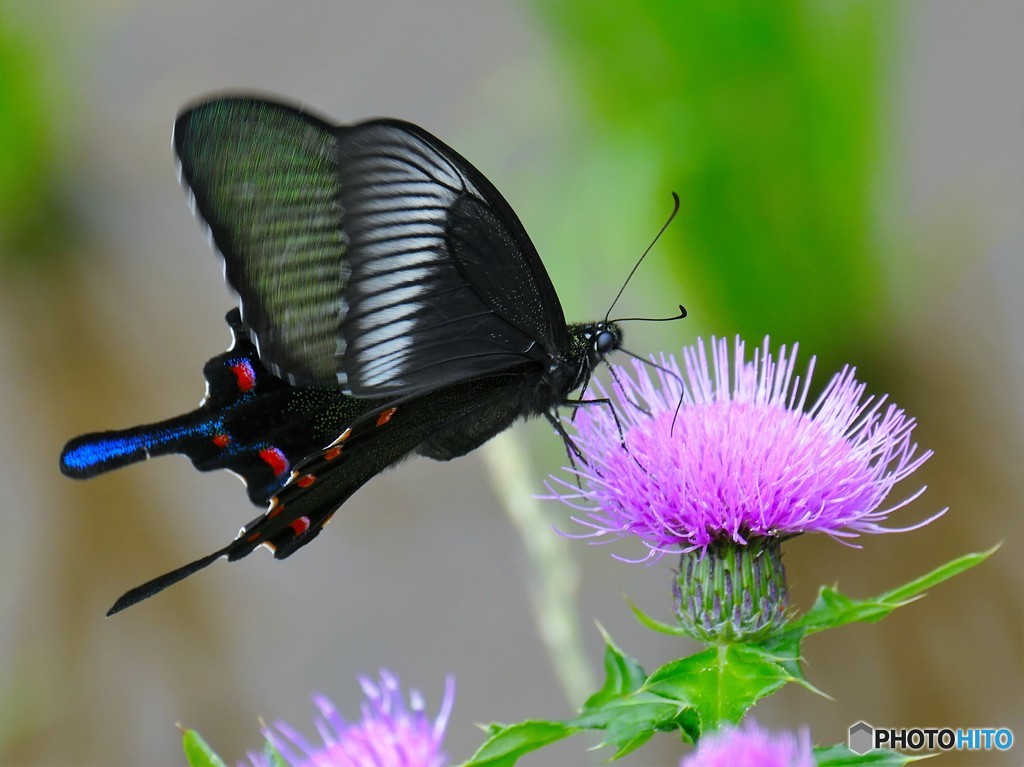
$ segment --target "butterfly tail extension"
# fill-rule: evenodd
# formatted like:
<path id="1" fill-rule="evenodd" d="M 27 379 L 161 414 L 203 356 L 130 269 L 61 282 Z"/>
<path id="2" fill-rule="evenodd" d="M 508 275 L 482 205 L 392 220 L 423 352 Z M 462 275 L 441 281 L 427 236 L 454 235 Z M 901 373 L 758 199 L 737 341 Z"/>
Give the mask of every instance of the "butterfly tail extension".
<path id="1" fill-rule="evenodd" d="M 341 467 L 349 462 L 341 447 L 353 434 L 349 429 L 320 453 L 300 466 L 301 471 L 292 471 L 277 493 L 269 498 L 267 511 L 244 526 L 233 541 L 219 550 L 151 580 L 130 590 L 117 600 L 106 615 L 111 616 L 156 594 L 207 567 L 221 557 L 233 562 L 243 558 L 261 546 L 265 546 L 279 559 L 283 559 L 315 538 L 337 510 L 373 473 L 356 466 L 354 471 L 328 471 L 328 468 Z M 324 481 L 317 480 L 319 474 Z"/>
<path id="2" fill-rule="evenodd" d="M 230 563 L 243 558 L 260 546 L 266 546 L 279 559 L 284 558 L 314 539 L 330 519 L 339 504 L 330 502 L 325 506 L 319 504 L 298 515 L 283 515 L 284 506 L 275 496 L 268 511 L 245 526 L 230 544 L 212 553 L 153 579 L 129 590 L 117 600 L 106 614 L 110 617 L 155 595 L 209 566 L 219 559 L 226 558 Z"/>
<path id="3" fill-rule="evenodd" d="M 211 438 L 215 433 L 214 425 L 208 415 L 199 410 L 154 424 L 138 426 L 123 430 L 108 431 L 86 434 L 70 440 L 63 449 L 60 458 L 60 472 L 66 476 L 77 479 L 85 479 L 160 455 L 182 452 L 185 445 L 200 436 Z"/>
<path id="4" fill-rule="evenodd" d="M 231 547 L 228 546 L 158 577 L 130 590 L 120 597 L 106 613 L 108 618 L 144 600 L 149 598 L 210 565 L 218 559 L 227 555 Z"/>

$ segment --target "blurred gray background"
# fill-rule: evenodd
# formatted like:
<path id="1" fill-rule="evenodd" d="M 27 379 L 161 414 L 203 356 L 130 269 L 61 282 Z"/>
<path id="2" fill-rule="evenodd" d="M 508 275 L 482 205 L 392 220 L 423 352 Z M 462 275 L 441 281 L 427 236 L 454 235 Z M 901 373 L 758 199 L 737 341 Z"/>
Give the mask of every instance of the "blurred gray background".
<path id="1" fill-rule="evenodd" d="M 182 765 L 177 723 L 198 728 L 230 764 L 260 744 L 257 717 L 282 718 L 312 734 L 310 693 L 327 693 L 349 717 L 358 711 L 357 675 L 388 666 L 436 707 L 445 673 L 455 673 L 459 689 L 445 748 L 457 763 L 482 742 L 474 723 L 572 715 L 531 617 L 536 578 L 478 454 L 446 465 L 419 459 L 377 478 L 354 497 L 315 544 L 283 563 L 262 552 L 232 566 L 222 563 L 111 620 L 103 613 L 123 590 L 225 544 L 255 513 L 234 477 L 197 474 L 183 458 L 167 459 L 80 484 L 59 477 L 56 460 L 63 442 L 77 433 L 156 420 L 192 408 L 202 395 L 201 365 L 228 343 L 223 317 L 231 302 L 213 258 L 175 180 L 168 134 L 179 106 L 211 91 L 239 88 L 279 94 L 345 122 L 386 114 L 419 123 L 462 151 L 503 191 L 533 236 L 572 320 L 601 316 L 634 261 L 667 215 L 673 182 L 632 153 L 617 154 L 591 138 L 593 114 L 545 11 L 517 2 L 154 2 L 0 2 L 0 33 L 26 61 L 49 129 L 40 204 L 20 215 L 40 217 L 24 248 L 8 237 L 0 277 L 0 763 L 7 765 Z M 1024 338 L 1024 3 L 921 0 L 903 3 L 891 33 L 877 115 L 890 152 L 879 164 L 878 241 L 907 258 L 886 262 L 886 320 L 862 357 L 847 344 L 843 360 L 865 366 L 874 391 L 888 391 L 920 421 L 919 439 L 938 453 L 921 474 L 930 490 L 896 520 L 897 526 L 951 505 L 946 517 L 920 532 L 867 539 L 859 551 L 819 537 L 796 540 L 785 549 L 796 606 L 810 605 L 818 584 L 835 582 L 856 597 L 878 593 L 955 556 L 1005 542 L 993 559 L 875 626 L 852 626 L 808 641 L 809 678 L 835 701 L 793 687 L 758 707 L 756 716 L 773 727 L 808 723 L 817 743 L 837 743 L 856 719 L 893 726 L 1010 726 L 1024 740 L 1024 579 L 1021 558 Z M 571 544 L 582 573 L 578 619 L 594 675 L 600 670 L 599 622 L 649 670 L 695 647 L 638 627 L 623 596 L 667 620 L 672 563 L 627 566 L 609 555 L 633 550 Z M 632 351 L 675 350 L 700 334 L 736 332 L 694 280 L 670 276 L 666 245 L 650 257 L 618 307 L 625 314 L 665 315 L 682 301 L 692 312 L 686 323 L 629 329 Z M 544 425 L 518 426 L 513 446 L 533 459 L 530 494 L 565 460 L 560 444 Z M 521 762 L 525 765 L 595 764 L 591 738 L 579 737 Z M 674 765 L 685 750 L 673 736 L 660 736 L 624 763 Z M 947 756 L 943 764 L 1024 764 L 1020 745 L 1009 755 Z M 0 82 L 0 115 L 21 105 L 10 79 Z M 685 195 L 675 231 L 696 226 Z M 691 250 L 675 257 L 685 264 L 716 256 Z M 565 524 L 566 510 L 549 504 L 550 522 Z"/>

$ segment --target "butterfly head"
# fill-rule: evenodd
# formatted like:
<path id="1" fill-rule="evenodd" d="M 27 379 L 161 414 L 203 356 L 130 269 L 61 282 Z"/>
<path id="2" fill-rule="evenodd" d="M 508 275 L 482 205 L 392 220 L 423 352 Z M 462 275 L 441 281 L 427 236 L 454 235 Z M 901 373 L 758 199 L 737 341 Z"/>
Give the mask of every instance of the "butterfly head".
<path id="1" fill-rule="evenodd" d="M 556 367 L 559 372 L 570 372 L 568 391 L 574 390 L 584 385 L 589 379 L 595 369 L 605 358 L 608 354 L 620 348 L 623 340 L 622 330 L 615 322 L 600 321 L 591 323 L 570 325 L 571 345 L 567 360 L 553 363 L 553 373 Z"/>

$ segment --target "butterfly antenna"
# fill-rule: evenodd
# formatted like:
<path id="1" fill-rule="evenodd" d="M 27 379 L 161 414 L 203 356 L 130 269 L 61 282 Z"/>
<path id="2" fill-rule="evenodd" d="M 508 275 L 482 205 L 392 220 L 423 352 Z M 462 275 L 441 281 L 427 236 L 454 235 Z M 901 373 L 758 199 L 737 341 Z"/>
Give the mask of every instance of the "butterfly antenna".
<path id="1" fill-rule="evenodd" d="M 606 320 L 606 322 L 617 323 L 633 321 L 656 322 L 666 322 L 679 320 L 689 316 L 684 306 L 678 305 L 679 313 L 669 317 L 656 318 L 642 317 L 632 317 L 618 318 L 614 320 Z"/>
<path id="2" fill-rule="evenodd" d="M 605 322 L 607 322 L 612 310 L 624 291 L 626 287 L 644 259 L 660 238 L 679 211 L 680 205 L 680 201 L 678 196 L 673 190 L 672 195 L 674 203 L 672 212 L 648 247 L 644 251 L 631 270 L 609 307 L 605 317 Z"/>

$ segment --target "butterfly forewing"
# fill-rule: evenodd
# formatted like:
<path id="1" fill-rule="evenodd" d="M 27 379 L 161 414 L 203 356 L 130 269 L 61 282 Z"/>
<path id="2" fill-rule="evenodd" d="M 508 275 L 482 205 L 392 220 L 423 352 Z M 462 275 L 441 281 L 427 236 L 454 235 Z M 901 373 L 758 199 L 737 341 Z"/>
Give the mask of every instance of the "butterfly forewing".
<path id="1" fill-rule="evenodd" d="M 239 294 L 245 322 L 252 331 L 265 365 L 292 383 L 337 386 L 358 397 L 398 396 L 425 391 L 529 362 L 542 362 L 567 343 L 564 317 L 551 283 L 519 220 L 491 184 L 457 153 L 420 128 L 399 121 L 381 120 L 336 128 L 293 108 L 245 98 L 209 101 L 181 115 L 174 136 L 184 179 L 225 260 L 227 278 Z"/>
<path id="2" fill-rule="evenodd" d="M 563 316 L 546 272 L 531 267 L 540 260 L 515 215 L 493 187 L 453 150 L 417 127 L 395 121 L 376 121 L 338 129 L 339 167 L 350 247 L 351 279 L 346 289 L 350 312 L 344 326 L 348 386 L 356 395 L 423 390 L 501 370 L 529 360 L 538 361 L 560 344 L 566 329 Z"/>

